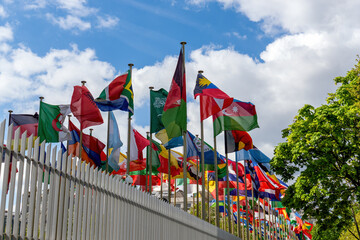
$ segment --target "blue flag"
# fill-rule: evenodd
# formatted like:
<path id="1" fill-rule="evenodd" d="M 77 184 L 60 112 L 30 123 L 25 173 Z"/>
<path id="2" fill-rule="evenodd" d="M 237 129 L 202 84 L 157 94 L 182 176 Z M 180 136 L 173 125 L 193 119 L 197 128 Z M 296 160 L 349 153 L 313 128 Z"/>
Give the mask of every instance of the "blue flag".
<path id="1" fill-rule="evenodd" d="M 112 111 L 110 111 L 109 114 L 110 118 L 109 125 L 109 150 L 112 150 L 110 155 L 108 158 L 108 164 L 114 171 L 118 171 L 120 168 L 119 163 L 118 165 L 120 154 L 120 148 L 123 144 L 120 139 L 120 136 L 118 126 L 114 115 Z"/>

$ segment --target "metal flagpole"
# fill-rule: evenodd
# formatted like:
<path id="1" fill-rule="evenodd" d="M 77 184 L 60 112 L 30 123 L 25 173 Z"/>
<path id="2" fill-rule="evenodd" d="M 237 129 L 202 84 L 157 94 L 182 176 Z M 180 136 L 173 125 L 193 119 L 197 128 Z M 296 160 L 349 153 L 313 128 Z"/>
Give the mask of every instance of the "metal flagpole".
<path id="1" fill-rule="evenodd" d="M 146 150 L 147 155 L 146 160 L 145 177 L 146 175 L 145 182 L 145 191 L 148 192 L 149 188 L 148 189 L 148 184 L 149 170 L 148 165 L 149 167 L 149 159 L 150 151 L 149 147 L 151 146 L 147 146 L 147 152 Z M 146 132 L 147 136 L 147 139 L 149 139 L 149 132 Z"/>
<path id="2" fill-rule="evenodd" d="M 79 147 L 79 158 L 82 162 L 82 150 L 83 148 L 82 143 L 83 139 L 82 124 L 80 121 L 80 138 L 79 142 L 80 140 Z M 84 85 L 85 87 L 86 81 L 81 81 L 83 87 Z"/>
<path id="3" fill-rule="evenodd" d="M 196 196 L 197 194 L 196 201 L 197 204 L 196 209 L 196 214 L 198 218 L 199 216 L 199 159 L 197 155 L 196 159 L 197 163 L 196 161 L 197 177 L 196 181 L 197 185 L 197 189 Z M 196 138 L 198 138 L 198 135 L 196 135 Z"/>
<path id="4" fill-rule="evenodd" d="M 131 126 L 131 116 L 129 111 L 128 116 L 128 129 L 127 146 L 127 162 L 126 171 L 126 175 L 128 175 L 130 170 L 130 142 Z M 132 82 L 132 67 L 135 65 L 131 63 L 128 64 L 130 72 L 131 80 Z"/>
<path id="5" fill-rule="evenodd" d="M 228 218 L 229 232 L 232 233 L 231 228 L 230 208 L 230 194 L 229 187 L 230 189 L 229 180 L 229 168 L 228 170 L 229 165 L 228 160 L 227 143 L 227 139 L 226 132 L 224 132 L 225 144 L 225 149 L 226 167 L 226 178 L 227 178 L 226 182 L 227 186 L 226 185 L 227 193 L 227 202 Z M 224 199 L 224 204 L 225 202 L 225 197 Z"/>
<path id="6" fill-rule="evenodd" d="M 70 127 L 70 119 L 72 115 L 71 114 L 67 115 L 68 117 L 68 130 Z M 68 148 L 69 150 L 69 141 L 71 140 L 67 140 L 67 152 L 69 152 Z M 90 133 L 91 131 L 93 129 L 90 129 Z M 69 156 L 69 153 L 68 154 Z"/>
<path id="7" fill-rule="evenodd" d="M 258 209 L 258 220 L 259 224 L 258 229 L 258 236 L 260 240 L 261 238 L 262 233 L 261 228 L 261 222 L 260 217 L 261 219 L 260 214 L 260 196 L 258 195 L 257 207 Z"/>
<path id="8" fill-rule="evenodd" d="M 263 207 L 264 221 L 264 239 L 267 239 L 266 223 L 266 213 L 265 209 L 266 199 L 264 196 L 263 203 Z"/>
<path id="9" fill-rule="evenodd" d="M 108 112 L 108 119 L 107 134 L 107 142 L 106 157 L 106 172 L 108 173 L 109 171 L 108 166 L 109 168 L 108 162 L 110 153 L 109 152 L 109 136 L 110 138 L 109 134 L 110 130 L 109 128 L 110 124 L 110 112 Z"/>
<path id="10" fill-rule="evenodd" d="M 200 117 L 201 135 L 201 157 L 202 175 L 202 219 L 204 220 L 206 219 L 205 200 L 205 169 L 204 150 L 204 129 L 203 122 L 201 119 L 201 114 Z M 200 96 L 200 112 L 201 113 L 201 110 L 202 109 L 201 107 L 203 103 L 202 100 L 202 96 Z M 201 74 L 204 72 L 201 70 L 200 70 L 197 72 Z M 210 216 L 210 211 L 208 213 Z"/>
<path id="11" fill-rule="evenodd" d="M 151 185 L 152 181 L 152 135 L 151 129 L 152 123 L 152 113 L 151 111 L 152 107 L 150 107 L 150 147 L 149 152 L 148 150 L 149 156 L 147 157 L 146 166 L 146 191 L 148 188 L 148 180 L 149 182 L 149 187 L 150 191 L 149 191 L 151 194 L 151 189 L 152 189 Z M 150 93 L 150 103 L 151 101 L 151 91 L 155 88 L 152 86 L 149 87 Z M 148 166 L 150 166 L 150 168 L 151 170 L 149 170 Z M 162 181 L 161 183 L 161 189 L 162 187 Z M 149 133 L 148 131 L 147 133 Z M 150 171 L 150 173 L 148 172 Z M 149 176 L 150 175 L 150 178 Z"/>
<path id="12" fill-rule="evenodd" d="M 216 199 L 216 207 L 215 218 L 215 222 L 217 227 L 220 227 L 219 214 L 219 196 L 218 179 L 218 168 L 217 159 L 216 142 L 216 136 L 214 136 L 214 159 L 215 181 Z"/>
<path id="13" fill-rule="evenodd" d="M 254 197 L 254 193 L 253 182 L 251 182 L 252 199 L 252 203 L 253 217 L 252 226 L 253 224 L 253 239 L 257 238 L 256 237 L 256 233 L 255 220 L 255 210 Z"/>
<path id="14" fill-rule="evenodd" d="M 187 212 L 187 161 L 186 142 L 186 129 L 183 129 L 183 173 L 184 199 L 183 204 L 184 202 L 184 211 Z M 183 61 L 184 66 L 183 67 L 185 70 L 185 48 L 186 42 L 181 42 L 180 44 L 182 45 Z"/>
<path id="15" fill-rule="evenodd" d="M 160 189 L 160 198 L 162 201 L 163 197 L 163 173 L 160 173 L 160 178 L 161 182 Z M 152 179 L 152 176 L 151 177 Z"/>
<path id="16" fill-rule="evenodd" d="M 248 209 L 248 205 L 247 188 L 247 183 L 246 168 L 247 164 L 245 159 L 244 162 L 244 170 L 245 174 L 244 176 L 245 192 L 245 196 L 246 212 L 246 232 L 247 240 L 251 239 L 248 237 L 250 237 L 249 230 L 249 222 Z"/>
<path id="17" fill-rule="evenodd" d="M 175 188 L 174 193 L 174 206 L 176 206 L 176 194 L 177 182 L 175 178 L 174 181 L 175 182 L 174 185 Z"/>
<path id="18" fill-rule="evenodd" d="M 171 163 L 170 159 L 171 155 L 171 150 L 169 147 L 168 152 L 168 199 L 170 205 L 171 202 Z M 176 192 L 176 189 L 175 190 Z M 175 200 L 175 197 L 174 198 Z"/>
<path id="19" fill-rule="evenodd" d="M 236 177 L 237 191 L 237 204 L 236 202 L 237 206 L 237 234 L 239 238 L 240 236 L 240 206 L 239 202 L 240 204 L 239 197 L 239 177 L 238 162 L 236 158 L 236 175 L 237 179 Z"/>

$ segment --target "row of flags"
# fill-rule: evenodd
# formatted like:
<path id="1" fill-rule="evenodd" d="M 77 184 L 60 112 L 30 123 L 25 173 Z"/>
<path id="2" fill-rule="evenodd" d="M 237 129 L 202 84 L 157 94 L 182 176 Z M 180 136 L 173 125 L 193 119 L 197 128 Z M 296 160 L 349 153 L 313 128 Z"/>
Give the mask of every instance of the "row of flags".
<path id="1" fill-rule="evenodd" d="M 248 202 L 247 197 L 252 197 L 280 202 L 287 188 L 286 184 L 270 173 L 270 159 L 253 145 L 252 139 L 248 132 L 259 127 L 255 105 L 250 102 L 245 102 L 232 98 L 212 83 L 200 72 L 197 76 L 194 92 L 194 98 L 200 97 L 200 116 L 201 122 L 211 116 L 213 120 L 214 138 L 224 131 L 226 144 L 225 148 L 226 154 L 236 152 L 236 161 L 232 161 L 219 153 L 208 144 L 187 131 L 186 86 L 185 64 L 183 49 L 181 49 L 169 92 L 164 89 L 150 90 L 150 105 L 151 111 L 150 130 L 160 142 L 144 137 L 129 125 L 128 145 L 130 150 L 126 156 L 119 151 L 123 144 L 120 138 L 118 126 L 113 111 L 116 110 L 127 111 L 130 118 L 134 113 L 133 95 L 131 73 L 131 69 L 126 73 L 115 78 L 100 94 L 95 100 L 89 90 L 84 86 L 75 86 L 70 105 L 53 105 L 40 101 L 39 115 L 17 114 L 10 114 L 9 122 L 14 125 L 15 131 L 19 126 L 22 134 L 26 129 L 28 136 L 33 135 L 40 137 L 40 141 L 55 142 L 68 141 L 68 153 L 82 158 L 86 162 L 108 171 L 112 174 L 128 175 L 132 177 L 134 185 L 146 186 L 151 182 L 153 186 L 159 186 L 170 177 L 169 185 L 176 179 L 183 179 L 183 186 L 202 183 L 207 185 L 209 191 L 218 202 L 223 201 L 223 207 L 230 202 L 225 203 L 225 192 L 234 198 L 245 197 L 245 206 Z M 104 123 L 100 110 L 109 112 L 108 131 L 108 141 L 106 145 L 92 135 L 82 133 L 83 129 Z M 64 125 L 65 117 L 71 113 L 76 117 L 80 124 L 80 130 L 69 120 L 68 129 Z M 171 149 L 180 146 L 184 147 L 186 156 Z M 298 233 L 307 231 L 299 221 Z M 204 155 L 204 165 L 200 164 L 202 148 Z M 147 147 L 147 157 L 143 157 L 143 151 Z M 285 215 L 287 211 L 280 210 L 279 214 Z M 151 154 L 152 161 L 150 165 L 148 160 Z M 247 162 L 243 166 L 240 161 Z M 162 174 L 168 174 L 164 179 Z"/>

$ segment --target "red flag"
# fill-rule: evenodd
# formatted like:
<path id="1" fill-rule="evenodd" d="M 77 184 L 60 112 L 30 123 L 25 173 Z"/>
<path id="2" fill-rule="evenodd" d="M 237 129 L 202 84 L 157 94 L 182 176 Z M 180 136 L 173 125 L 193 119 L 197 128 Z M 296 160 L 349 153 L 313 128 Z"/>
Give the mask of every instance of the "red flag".
<path id="1" fill-rule="evenodd" d="M 226 93 L 221 90 L 207 79 L 200 73 L 199 73 L 197 77 L 196 85 L 194 91 L 194 96 L 195 98 L 200 95 L 200 109 L 201 121 L 209 117 L 228 107 L 233 102 L 233 98 L 230 98 Z"/>
<path id="2" fill-rule="evenodd" d="M 71 110 L 74 115 L 80 122 L 81 130 L 91 126 L 103 124 L 103 120 L 99 109 L 94 101 L 94 99 L 89 90 L 84 86 L 74 86 L 74 90 L 71 101 Z"/>

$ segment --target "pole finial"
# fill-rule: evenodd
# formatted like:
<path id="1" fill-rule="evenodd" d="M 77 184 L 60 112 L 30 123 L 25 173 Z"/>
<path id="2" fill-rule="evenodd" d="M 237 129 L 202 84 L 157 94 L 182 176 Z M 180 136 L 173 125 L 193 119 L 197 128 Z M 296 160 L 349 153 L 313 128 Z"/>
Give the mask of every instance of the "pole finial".
<path id="1" fill-rule="evenodd" d="M 10 114 L 14 111 L 11 110 L 8 110 L 8 111 Z"/>
<path id="2" fill-rule="evenodd" d="M 86 81 L 82 80 L 84 81 L 81 81 L 83 87 L 84 85 L 85 87 Z"/>
<path id="3" fill-rule="evenodd" d="M 183 41 L 179 43 L 182 45 L 186 45 L 188 43 L 184 41 Z"/>
<path id="4" fill-rule="evenodd" d="M 198 73 L 201 74 L 205 71 L 202 70 L 199 70 Z"/>
<path id="5" fill-rule="evenodd" d="M 128 65 L 129 67 L 133 67 L 135 65 L 133 63 L 129 63 Z"/>
<path id="6" fill-rule="evenodd" d="M 152 86 L 150 86 L 149 89 L 152 90 L 155 88 Z"/>
<path id="7" fill-rule="evenodd" d="M 39 97 L 39 98 L 41 102 L 43 101 L 44 97 L 42 96 Z"/>

